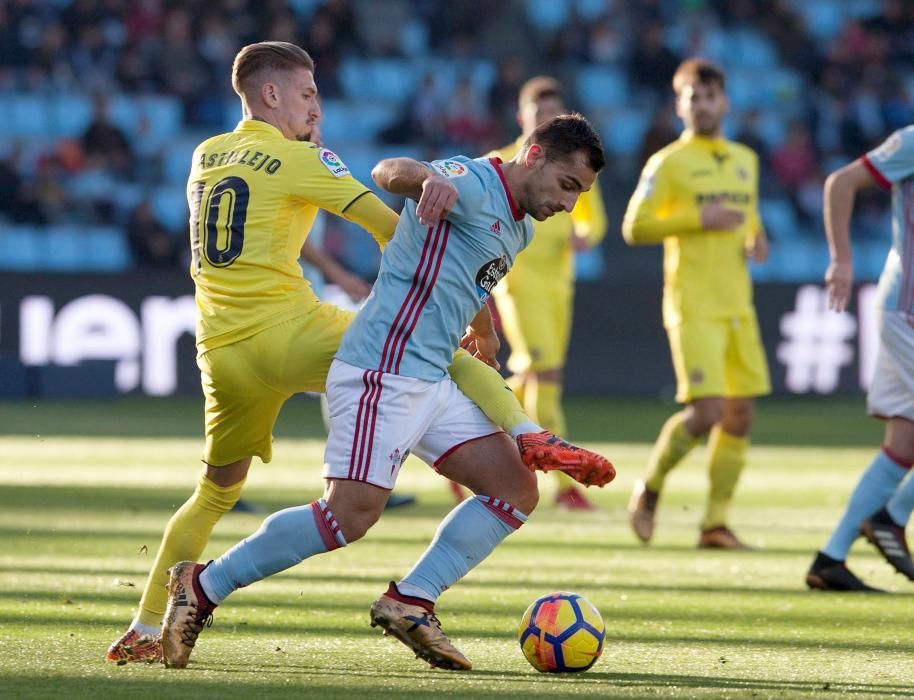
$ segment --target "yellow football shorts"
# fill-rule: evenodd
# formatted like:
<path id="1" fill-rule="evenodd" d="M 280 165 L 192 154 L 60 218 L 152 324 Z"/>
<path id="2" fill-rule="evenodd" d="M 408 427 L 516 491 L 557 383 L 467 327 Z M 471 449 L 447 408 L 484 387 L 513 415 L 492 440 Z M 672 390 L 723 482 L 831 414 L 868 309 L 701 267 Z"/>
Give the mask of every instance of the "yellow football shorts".
<path id="1" fill-rule="evenodd" d="M 756 316 L 753 310 L 751 315 L 739 318 L 720 320 L 690 319 L 667 330 L 677 382 L 677 401 L 684 404 L 703 397 L 751 397 L 765 395 L 771 392 L 769 373 Z"/>
<path id="2" fill-rule="evenodd" d="M 354 313 L 323 304 L 292 319 L 280 323 L 241 341 L 207 351 L 197 358 L 205 400 L 205 446 L 203 460 L 213 466 L 227 465 L 246 457 L 256 456 L 266 463 L 272 459 L 272 430 L 281 407 L 291 395 L 301 392 L 323 392 L 330 365 Z"/>
<path id="3" fill-rule="evenodd" d="M 495 299 L 503 333 L 510 346 L 511 352 L 507 364 L 508 370 L 517 375 L 530 371 L 542 371 L 564 367 L 566 359 L 571 329 L 573 294 L 573 284 L 530 287 L 510 286 L 508 290 L 496 292 Z"/>

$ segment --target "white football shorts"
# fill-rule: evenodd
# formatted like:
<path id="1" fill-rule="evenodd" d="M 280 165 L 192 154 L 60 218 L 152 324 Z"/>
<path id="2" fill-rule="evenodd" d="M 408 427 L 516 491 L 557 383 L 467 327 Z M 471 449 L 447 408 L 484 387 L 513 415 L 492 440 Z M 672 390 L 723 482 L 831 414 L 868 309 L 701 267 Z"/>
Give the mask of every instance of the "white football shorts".
<path id="1" fill-rule="evenodd" d="M 465 396 L 450 378 L 435 382 L 359 368 L 336 359 L 331 364 L 326 385 L 330 432 L 325 450 L 323 476 L 329 478 L 362 481 L 384 489 L 392 489 L 404 460 L 411 452 L 434 468 L 452 452 L 465 443 L 502 432 L 470 399 Z"/>
<path id="2" fill-rule="evenodd" d="M 901 417 L 914 421 L 914 327 L 908 317 L 902 313 L 882 310 L 879 324 L 880 330 L 880 344 L 877 355 L 875 372 L 867 396 L 867 408 L 870 415 L 886 418 L 893 417 Z"/>

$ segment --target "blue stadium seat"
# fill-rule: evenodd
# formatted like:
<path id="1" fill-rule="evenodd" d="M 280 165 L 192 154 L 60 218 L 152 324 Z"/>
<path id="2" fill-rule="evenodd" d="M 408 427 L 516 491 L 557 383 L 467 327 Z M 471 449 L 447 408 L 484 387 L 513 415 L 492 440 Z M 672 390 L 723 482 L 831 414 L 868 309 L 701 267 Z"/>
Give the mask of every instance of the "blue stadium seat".
<path id="1" fill-rule="evenodd" d="M 650 117 L 644 110 L 632 109 L 620 109 L 611 111 L 605 119 L 599 122 L 601 129 L 601 135 L 606 149 L 611 155 L 630 156 L 636 154 L 640 149 L 644 133 L 648 126 Z"/>
<path id="2" fill-rule="evenodd" d="M 792 241 L 800 236 L 800 228 L 796 213 L 790 202 L 785 199 L 762 199 L 759 203 L 759 210 L 763 225 L 771 238 L 776 242 L 785 241 Z"/>
<path id="3" fill-rule="evenodd" d="M 177 185 L 183 185 L 187 180 L 192 163 L 192 156 L 195 148 L 202 140 L 196 137 L 190 138 L 180 138 L 171 143 L 163 154 L 163 175 L 166 183 Z"/>
<path id="4" fill-rule="evenodd" d="M 736 67 L 749 69 L 762 70 L 775 67 L 778 63 L 777 52 L 768 39 L 761 34 L 748 28 L 743 28 L 730 32 L 727 36 L 727 68 Z"/>
<path id="5" fill-rule="evenodd" d="M 39 230 L 31 227 L 10 225 L 0 225 L 0 250 L 4 251 L 0 259 L 0 268 L 13 271 L 28 271 L 33 270 L 40 266 L 41 261 L 40 238 Z"/>
<path id="6" fill-rule="evenodd" d="M 42 255 L 43 267 L 50 270 L 67 271 L 77 271 L 85 269 L 87 261 L 86 247 L 84 238 L 78 228 L 67 226 L 51 226 L 46 229 L 41 241 L 43 250 Z"/>
<path id="7" fill-rule="evenodd" d="M 416 65 L 409 62 L 395 59 L 347 59 L 341 64 L 339 74 L 343 89 L 349 98 L 385 100 L 398 104 L 415 93 L 416 86 Z"/>
<path id="8" fill-rule="evenodd" d="M 820 41 L 834 38 L 840 32 L 844 19 L 843 6 L 846 0 L 817 0 L 813 2 L 806 0 L 791 0 L 790 4 L 795 12 L 799 13 L 804 20 L 803 24 L 806 30 Z"/>
<path id="9" fill-rule="evenodd" d="M 578 16 L 583 19 L 589 21 L 593 21 L 598 19 L 608 11 L 608 4 L 606 0 L 575 0 L 575 8 Z"/>
<path id="10" fill-rule="evenodd" d="M 152 193 L 151 200 L 153 211 L 159 222 L 170 231 L 174 233 L 185 231 L 189 218 L 189 212 L 185 188 L 173 185 L 167 185 L 156 188 Z"/>
<path id="11" fill-rule="evenodd" d="M 48 98 L 31 94 L 15 94 L 3 99 L 8 102 L 7 122 L 0 127 L 8 133 L 21 136 L 46 135 L 48 131 Z"/>
<path id="12" fill-rule="evenodd" d="M 539 29 L 546 30 L 554 30 L 565 25 L 569 18 L 569 0 L 526 0 L 527 15 L 530 22 Z"/>
<path id="13" fill-rule="evenodd" d="M 85 131 L 91 122 L 93 114 L 92 101 L 85 95 L 68 94 L 58 96 L 51 100 L 49 106 L 48 123 L 49 131 L 55 135 L 73 137 L 80 137 Z"/>
<path id="14" fill-rule="evenodd" d="M 577 86 L 577 92 L 585 108 L 589 110 L 624 106 L 629 100 L 629 88 L 625 74 L 620 70 L 604 67 L 585 67 L 578 73 Z"/>
<path id="15" fill-rule="evenodd" d="M 126 232 L 118 228 L 104 227 L 96 227 L 86 231 L 84 235 L 84 244 L 86 248 L 87 258 L 86 262 L 87 268 L 97 271 L 124 271 L 130 267 L 131 259 L 126 238 Z"/>

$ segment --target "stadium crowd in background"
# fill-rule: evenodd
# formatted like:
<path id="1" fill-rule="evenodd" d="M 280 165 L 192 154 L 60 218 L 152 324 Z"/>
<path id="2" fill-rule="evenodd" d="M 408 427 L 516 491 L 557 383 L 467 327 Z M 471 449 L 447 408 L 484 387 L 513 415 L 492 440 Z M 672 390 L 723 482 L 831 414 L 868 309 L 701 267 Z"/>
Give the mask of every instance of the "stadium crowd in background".
<path id="1" fill-rule="evenodd" d="M 377 131 L 380 142 L 412 145 L 438 155 L 445 152 L 483 153 L 514 138 L 516 91 L 529 76 L 545 72 L 563 79 L 569 106 L 587 109 L 604 87 L 581 80 L 581 71 L 592 67 L 621 75 L 626 86 L 622 102 L 635 108 L 641 125 L 630 132 L 631 148 L 616 148 L 614 173 L 622 192 L 630 190 L 641 164 L 635 155 L 653 152 L 677 127 L 666 104 L 673 70 L 683 57 L 697 53 L 733 67 L 734 112 L 730 134 L 760 152 L 762 196 L 781 201 L 799 228 L 819 231 L 823 175 L 873 146 L 882 135 L 913 121 L 914 5 L 898 0 L 855 2 L 856 14 L 843 11 L 839 2 L 684 0 L 521 0 L 489 5 L 449 0 L 296 0 L 246 1 L 13 0 L 0 5 L 0 91 L 10 94 L 54 95 L 79 94 L 94 99 L 95 115 L 90 126 L 76 137 L 24 139 L 12 130 L 0 131 L 0 214 L 7 222 L 34 225 L 69 223 L 118 226 L 127 236 L 135 221 L 184 238 L 184 212 L 168 211 L 181 201 L 151 201 L 152 194 L 166 179 L 172 141 L 158 137 L 157 118 L 141 109 L 129 129 L 107 115 L 109 97 L 169 95 L 180 101 L 180 130 L 189 137 L 231 126 L 225 105 L 232 93 L 226 77 L 233 54 L 244 44 L 262 38 L 293 41 L 307 48 L 320 66 L 319 87 L 325 99 L 350 100 L 344 67 L 347 60 L 398 59 L 420 65 L 441 58 L 457 71 L 456 84 L 442 79 L 432 64 L 399 101 L 398 111 Z M 130 234 L 133 261 L 136 265 L 185 263 L 170 246 L 143 246 Z M 857 216 L 865 222 L 882 222 L 888 213 L 885 199 L 866 194 L 857 205 Z M 765 91 L 768 79 L 774 80 L 772 110 L 739 98 L 748 91 Z M 470 80 L 472 66 L 481 59 L 491 63 L 491 80 Z M 625 203 L 608 194 L 609 221 L 619 220 Z M 607 132 L 615 112 L 596 122 Z M 621 246 L 619 236 L 609 236 L 606 245 Z M 346 143 L 331 144 L 346 157 Z M 118 191 L 126 182 L 133 196 Z"/>

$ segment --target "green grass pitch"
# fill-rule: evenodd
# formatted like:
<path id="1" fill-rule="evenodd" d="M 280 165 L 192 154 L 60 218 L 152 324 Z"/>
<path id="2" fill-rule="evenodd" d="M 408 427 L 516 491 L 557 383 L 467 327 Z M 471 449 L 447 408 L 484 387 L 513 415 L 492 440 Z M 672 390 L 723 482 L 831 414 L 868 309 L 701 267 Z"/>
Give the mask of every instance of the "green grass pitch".
<path id="1" fill-rule="evenodd" d="M 641 471 L 655 433 L 672 406 L 644 400 L 569 402 L 572 435 L 610 456 L 620 472 L 615 484 L 592 494 L 602 509 L 596 514 L 568 515 L 549 506 L 553 483 L 543 478 L 544 503 L 525 527 L 441 600 L 438 611 L 445 629 L 476 666 L 466 675 L 427 669 L 402 646 L 367 626 L 368 606 L 389 580 L 403 574 L 421 553 L 451 503 L 443 481 L 418 462 L 409 462 L 401 478 L 401 490 L 419 495 L 417 506 L 387 513 L 363 541 L 240 591 L 217 612 L 214 626 L 203 633 L 187 671 L 105 664 L 104 650 L 129 621 L 165 521 L 191 490 L 199 472 L 199 401 L 130 401 L 115 403 L 0 403 L 0 698 L 281 697 L 362 698 L 446 695 L 455 698 L 520 697 L 754 698 L 913 697 L 914 590 L 860 541 L 849 562 L 867 581 L 895 592 L 890 597 L 810 593 L 803 586 L 804 571 L 840 512 L 851 487 L 879 444 L 881 428 L 863 417 L 862 401 L 762 401 L 755 445 L 733 509 L 732 524 L 759 552 L 713 553 L 694 551 L 704 489 L 703 448 L 696 451 L 672 476 L 662 502 L 656 543 L 642 548 L 628 531 L 624 507 L 633 481 Z M 608 630 L 604 655 L 591 671 L 577 676 L 538 675 L 523 659 L 515 639 L 520 616 L 533 598 L 559 589 L 582 593 L 601 610 Z M 255 464 L 244 497 L 269 509 L 308 502 L 320 493 L 321 434 L 314 402 L 295 400 L 281 419 L 272 465 Z M 206 555 L 215 556 L 258 527 L 263 515 L 228 514 L 219 525 Z"/>

